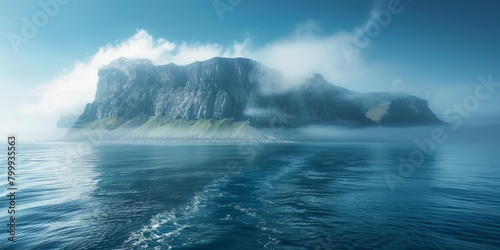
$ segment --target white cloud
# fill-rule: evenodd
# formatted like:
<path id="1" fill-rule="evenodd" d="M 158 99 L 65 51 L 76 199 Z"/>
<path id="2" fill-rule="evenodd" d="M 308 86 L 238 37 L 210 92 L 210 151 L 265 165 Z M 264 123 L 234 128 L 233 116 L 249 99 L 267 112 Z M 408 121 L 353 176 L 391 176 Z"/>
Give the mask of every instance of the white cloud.
<path id="1" fill-rule="evenodd" d="M 370 74 L 374 72 L 375 65 L 369 67 L 363 59 L 360 54 L 353 54 L 349 63 L 342 52 L 342 45 L 347 41 L 352 40 L 352 34 L 345 32 L 341 32 L 327 36 L 322 36 L 318 34 L 320 29 L 316 23 L 310 21 L 300 24 L 292 35 L 268 44 L 262 48 L 253 52 L 250 56 L 260 62 L 267 66 L 281 71 L 284 75 L 284 83 L 290 87 L 299 83 L 302 77 L 313 75 L 315 73 L 321 73 L 328 81 L 342 86 L 359 90 L 365 88 L 361 85 L 355 86 L 354 82 L 360 82 Z"/>
<path id="2" fill-rule="evenodd" d="M 55 128 L 56 123 L 62 114 L 82 113 L 85 104 L 93 101 L 96 90 L 98 78 L 98 68 L 120 57 L 139 58 L 145 58 L 150 60 L 155 64 L 166 64 L 171 62 L 182 65 L 196 61 L 206 60 L 216 56 L 240 56 L 246 43 L 235 43 L 232 49 L 218 44 L 185 43 L 177 44 L 161 38 L 155 40 L 146 30 L 138 30 L 135 35 L 125 40 L 99 48 L 98 52 L 86 59 L 75 62 L 72 66 L 56 76 L 51 80 L 32 88 L 24 88 L 5 85 L 5 80 L 1 89 L 9 89 L 11 93 L 17 93 L 17 96 L 7 96 L 1 100 L 4 107 L 10 106 L 1 110 L 0 115 L 7 117 L 9 122 L 1 123 L 0 128 L 3 133 L 12 133 L 23 134 L 23 138 L 40 139 L 47 138 Z"/>
<path id="3" fill-rule="evenodd" d="M 391 75 L 391 67 L 382 63 L 368 62 L 360 52 L 352 54 L 350 60 L 346 59 L 341 47 L 354 38 L 354 31 L 323 35 L 320 26 L 315 21 L 308 21 L 298 25 L 291 35 L 269 43 L 259 48 L 252 48 L 250 36 L 242 42 L 236 42 L 229 46 L 213 43 L 187 42 L 175 43 L 162 38 L 153 38 L 146 30 L 139 30 L 130 38 L 99 48 L 96 54 L 76 63 L 49 81 L 30 89 L 2 85 L 2 89 L 10 89 L 21 94 L 15 97 L 9 96 L 0 101 L 6 107 L 13 102 L 17 105 L 10 108 L 0 110 L 1 117 L 9 117 L 10 121 L 0 125 L 1 131 L 21 133 L 27 137 L 39 139 L 47 137 L 55 127 L 55 125 L 61 114 L 81 113 L 86 103 L 93 102 L 98 79 L 97 73 L 100 66 L 108 64 L 118 57 L 147 58 L 157 65 L 171 63 L 183 65 L 212 58 L 217 56 L 230 57 L 246 57 L 258 61 L 267 66 L 281 71 L 284 75 L 283 83 L 285 88 L 298 83 L 297 79 L 317 73 L 322 74 L 329 82 L 360 92 L 410 89 L 415 95 L 419 90 L 407 85 L 399 76 Z M 433 99 L 432 106 L 437 102 Z"/>
<path id="4" fill-rule="evenodd" d="M 92 102 L 96 91 L 98 67 L 109 63 L 118 57 L 145 58 L 150 60 L 155 64 L 166 64 L 171 62 L 182 65 L 209 59 L 216 56 L 231 57 L 247 57 L 258 61 L 269 67 L 277 69 L 283 72 L 285 77 L 284 83 L 291 85 L 298 82 L 298 78 L 316 73 L 324 74 L 328 80 L 347 87 L 354 87 L 348 85 L 367 75 L 371 70 L 359 55 L 355 55 L 351 63 L 347 63 L 340 46 L 345 39 L 351 39 L 351 34 L 343 32 L 328 36 L 322 36 L 318 34 L 321 30 L 318 24 L 312 21 L 308 21 L 299 25 L 291 35 L 257 49 L 251 49 L 251 38 L 247 37 L 244 42 L 235 42 L 230 46 L 224 46 L 216 43 L 184 42 L 178 44 L 162 38 L 155 39 L 146 30 L 139 30 L 131 37 L 115 44 L 108 44 L 98 49 L 97 53 L 83 60 L 77 61 L 72 66 L 49 81 L 30 89 L 20 89 L 15 92 L 24 94 L 17 101 L 18 106 L 12 109 L 14 116 L 11 123 L 2 126 L 2 131 L 18 131 L 32 138 L 40 139 L 49 136 L 61 114 L 81 113 L 86 103 Z"/>

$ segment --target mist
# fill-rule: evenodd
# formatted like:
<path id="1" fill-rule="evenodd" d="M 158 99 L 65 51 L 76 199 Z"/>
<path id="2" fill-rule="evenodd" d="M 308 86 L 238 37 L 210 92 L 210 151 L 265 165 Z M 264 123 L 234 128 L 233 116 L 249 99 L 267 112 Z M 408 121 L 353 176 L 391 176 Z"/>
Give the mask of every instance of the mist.
<path id="1" fill-rule="evenodd" d="M 470 96 L 475 96 L 475 89 L 481 82 L 442 83 L 432 85 L 415 82 L 405 82 L 405 75 L 394 75 L 397 65 L 392 65 L 379 61 L 367 60 L 361 50 L 346 54 L 346 50 L 359 33 L 358 27 L 364 27 L 376 21 L 378 17 L 370 11 L 366 20 L 351 30 L 337 31 L 330 34 L 323 32 L 320 24 L 312 19 L 299 23 L 289 35 L 258 47 L 253 46 L 250 34 L 242 41 L 234 41 L 230 46 L 207 42 L 189 41 L 174 42 L 164 38 L 154 38 L 146 30 L 138 29 L 133 36 L 115 43 L 103 45 L 93 55 L 77 60 L 57 74 L 50 80 L 31 87 L 12 86 L 6 81 L 2 81 L 2 88 L 14 90 L 18 94 L 15 98 L 10 96 L 0 101 L 3 106 L 11 108 L 0 110 L 0 115 L 9 118 L 9 122 L 0 124 L 1 130 L 24 135 L 28 139 L 45 139 L 55 132 L 56 124 L 61 115 L 76 115 L 81 113 L 86 103 L 92 102 L 95 94 L 98 79 L 97 74 L 99 68 L 120 57 L 143 58 L 150 60 L 157 65 L 171 63 L 183 65 L 216 57 L 246 57 L 257 61 L 270 68 L 280 72 L 278 79 L 265 74 L 253 76 L 264 85 L 260 87 L 265 91 L 284 91 L 304 83 L 305 78 L 320 74 L 331 83 L 357 92 L 394 91 L 406 93 L 428 100 L 430 108 L 439 116 L 455 111 L 457 105 L 470 105 Z M 492 90 L 488 98 L 478 99 L 479 103 L 470 110 L 471 117 L 497 115 L 500 98 Z M 382 1 L 376 1 L 373 6 L 373 10 L 383 8 Z M 363 49 L 371 48 L 369 42 Z"/>
<path id="2" fill-rule="evenodd" d="M 413 145 L 417 146 L 425 142 L 433 141 L 437 146 L 442 144 L 455 143 L 488 142 L 495 143 L 500 140 L 500 135 L 498 132 L 500 129 L 500 122 L 494 118 L 488 118 L 472 123 L 468 123 L 456 128 L 451 124 L 436 126 L 408 127 L 374 127 L 352 128 L 337 126 L 309 126 L 293 130 L 284 130 L 277 133 L 285 139 L 292 141 L 305 141 L 343 143 L 398 143 L 406 145 Z"/>

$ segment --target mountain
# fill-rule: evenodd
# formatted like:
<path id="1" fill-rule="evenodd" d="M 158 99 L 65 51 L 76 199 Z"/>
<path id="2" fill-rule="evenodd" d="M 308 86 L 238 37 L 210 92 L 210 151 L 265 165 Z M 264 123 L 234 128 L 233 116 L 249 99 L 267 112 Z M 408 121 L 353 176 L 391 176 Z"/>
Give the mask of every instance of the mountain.
<path id="1" fill-rule="evenodd" d="M 293 128 L 321 124 L 352 126 L 412 126 L 429 125 L 442 123 L 429 108 L 426 101 L 411 95 L 391 93 L 356 93 L 330 83 L 318 74 L 288 88 L 282 89 L 280 72 L 270 69 L 255 61 L 243 58 L 216 58 L 183 66 L 172 64 L 155 66 L 150 60 L 121 58 L 99 69 L 98 76 L 97 90 L 94 101 L 86 105 L 84 111 L 64 138 L 71 140 L 88 138 L 97 139 L 129 139 L 133 140 L 146 139 L 204 139 L 265 140 L 274 139 L 268 131 L 278 128 Z"/>
<path id="2" fill-rule="evenodd" d="M 61 115 L 56 125 L 56 128 L 67 129 L 73 127 L 73 126 L 76 120 L 77 121 L 80 116 L 80 114 L 64 114 L 66 115 Z"/>

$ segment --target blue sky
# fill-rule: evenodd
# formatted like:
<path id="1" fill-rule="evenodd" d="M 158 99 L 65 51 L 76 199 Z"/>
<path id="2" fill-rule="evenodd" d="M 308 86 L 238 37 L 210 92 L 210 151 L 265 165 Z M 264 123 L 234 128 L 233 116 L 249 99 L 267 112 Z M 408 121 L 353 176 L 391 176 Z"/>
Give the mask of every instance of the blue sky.
<path id="1" fill-rule="evenodd" d="M 35 106 L 51 109 L 50 105 L 43 106 L 43 100 L 52 98 L 47 93 L 50 89 L 58 88 L 59 93 L 72 93 L 62 82 L 81 77 L 77 71 L 94 70 L 92 63 L 105 62 L 123 51 L 138 50 L 134 55 L 143 55 L 158 63 L 172 62 L 184 64 L 213 55 L 249 57 L 281 70 L 306 74 L 316 71 L 333 83 L 362 92 L 375 91 L 401 91 L 429 99 L 431 107 L 439 113 L 466 97 L 478 83 L 478 76 L 492 74 L 494 79 L 500 79 L 500 2 L 491 0 L 479 1 L 413 1 L 407 0 L 393 1 L 326 1 L 289 0 L 285 1 L 245 0 L 122 1 L 116 0 L 51 0 L 29 1 L 0 0 L 0 51 L 0 84 L 2 95 L 8 95 L 3 104 L 18 113 Z M 371 11 L 389 11 L 390 4 L 397 4 L 399 12 L 391 14 L 389 22 L 372 35 L 367 46 L 359 49 L 350 62 L 342 52 L 343 48 L 354 43 L 357 28 L 364 29 L 373 19 Z M 54 105 L 77 107 L 92 100 L 96 82 L 90 78 L 79 86 L 67 87 L 73 90 L 85 87 L 86 99 L 73 104 L 50 102 Z M 24 17 L 32 23 L 36 17 L 41 24 L 33 38 L 23 37 Z M 490 98 L 478 113 L 495 113 L 498 95 Z M 123 48 L 135 36 L 139 40 L 148 40 L 152 48 L 143 50 L 144 44 L 139 42 Z M 12 38 L 16 34 L 27 42 L 13 46 Z M 54 108 L 51 117 L 70 110 Z M 23 115 L 9 113 L 11 118 L 23 121 Z M 49 13 L 41 6 L 49 3 L 53 13 Z M 301 61 L 308 50 L 312 56 Z M 99 60 L 94 60 L 100 50 L 102 54 Z M 166 53 L 170 55 L 158 56 L 154 53 Z M 31 89 L 39 92 L 26 94 Z M 297 61 L 302 64 L 294 64 L 289 61 Z M 43 19 L 44 12 L 48 20 Z"/>

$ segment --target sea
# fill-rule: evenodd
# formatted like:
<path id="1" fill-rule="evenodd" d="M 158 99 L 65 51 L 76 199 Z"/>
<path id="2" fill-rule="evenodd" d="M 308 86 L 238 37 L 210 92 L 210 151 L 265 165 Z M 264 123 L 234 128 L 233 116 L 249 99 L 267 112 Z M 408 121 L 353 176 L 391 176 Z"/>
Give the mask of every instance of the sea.
<path id="1" fill-rule="evenodd" d="M 0 175 L 2 196 L 0 208 L 1 222 L 0 249 L 329 249 L 500 249 L 500 144 L 495 142 L 448 142 L 420 147 L 414 143 L 341 141 L 261 142 L 62 142 L 54 141 L 26 142 L 19 141 L 17 146 L 15 242 L 9 241 L 9 226 L 6 153 L 0 157 L 5 166 Z"/>

